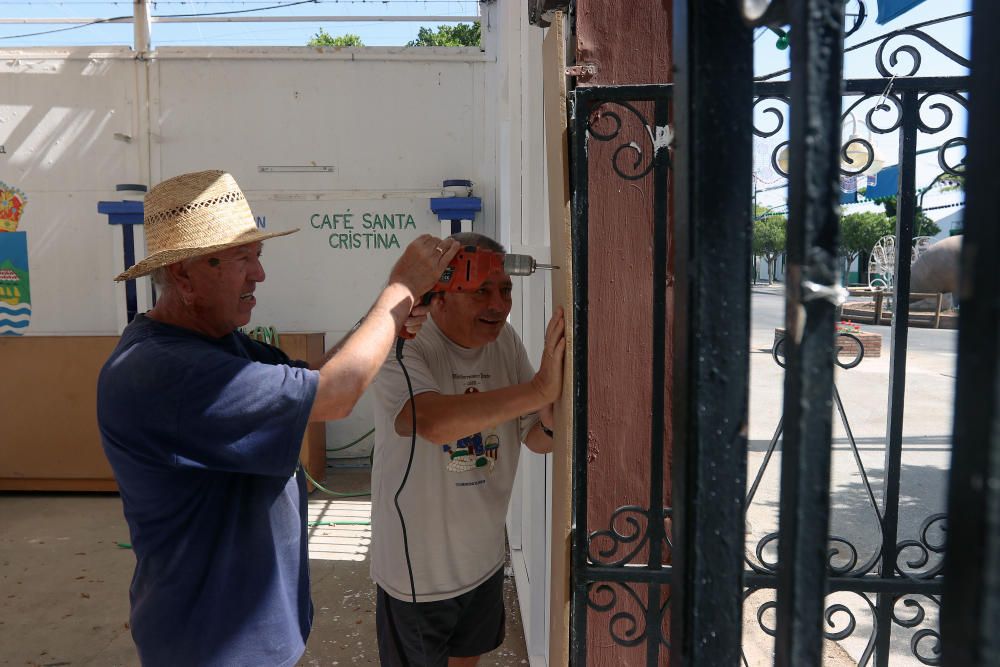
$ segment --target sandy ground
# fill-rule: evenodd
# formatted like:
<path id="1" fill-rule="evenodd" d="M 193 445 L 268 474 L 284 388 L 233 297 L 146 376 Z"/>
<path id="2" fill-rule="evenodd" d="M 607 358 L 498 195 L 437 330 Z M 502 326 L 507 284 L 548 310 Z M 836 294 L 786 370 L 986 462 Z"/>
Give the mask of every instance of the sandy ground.
<path id="1" fill-rule="evenodd" d="M 127 545 L 129 538 L 117 494 L 60 494 L 0 493 L 0 665 L 51 667 L 92 665 L 98 667 L 139 665 L 128 627 L 128 588 L 135 560 Z M 375 589 L 370 579 L 367 552 L 370 534 L 367 526 L 316 526 L 310 539 L 313 599 L 316 610 L 313 629 L 300 665 L 318 666 L 379 664 L 375 632 Z M 479 662 L 484 667 L 528 664 L 513 578 L 505 580 L 505 599 L 508 615 L 507 636 L 504 644 Z M 369 513 L 367 498 L 333 499 L 317 491 L 310 496 L 310 519 L 363 521 Z M 340 492 L 368 489 L 368 469 L 331 470 L 327 484 Z"/>

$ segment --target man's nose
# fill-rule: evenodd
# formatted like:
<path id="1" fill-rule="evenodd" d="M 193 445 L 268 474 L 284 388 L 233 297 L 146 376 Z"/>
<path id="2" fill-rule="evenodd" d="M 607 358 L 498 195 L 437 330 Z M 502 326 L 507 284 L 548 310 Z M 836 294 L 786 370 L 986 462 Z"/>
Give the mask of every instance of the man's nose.
<path id="1" fill-rule="evenodd" d="M 248 277 L 256 282 L 264 282 L 266 275 L 262 263 L 259 257 L 254 257 L 250 272 L 249 271 Z"/>

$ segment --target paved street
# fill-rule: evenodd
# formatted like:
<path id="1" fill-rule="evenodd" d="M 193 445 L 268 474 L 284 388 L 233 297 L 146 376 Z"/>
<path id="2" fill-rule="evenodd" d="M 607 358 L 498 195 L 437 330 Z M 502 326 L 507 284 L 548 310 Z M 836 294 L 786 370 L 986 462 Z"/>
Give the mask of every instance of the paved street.
<path id="1" fill-rule="evenodd" d="M 847 421 L 857 443 L 856 455 L 839 414 L 834 413 L 831 534 L 844 539 L 830 544 L 838 548 L 831 562 L 837 567 L 856 572 L 877 556 L 881 540 L 874 501 L 881 507 L 887 420 L 890 360 L 890 327 L 863 325 L 863 331 L 883 334 L 882 356 L 864 359 L 855 369 L 837 371 L 836 380 Z M 929 515 L 944 511 L 951 439 L 957 331 L 910 328 L 908 348 L 898 542 L 921 539 L 921 525 Z M 778 494 L 781 462 L 780 445 L 765 467 L 765 457 L 781 415 L 783 372 L 769 354 L 776 327 L 784 327 L 784 295 L 780 285 L 752 288 L 751 375 L 748 474 L 751 484 L 764 465 L 759 487 L 748 511 L 748 558 L 757 563 L 756 550 L 762 538 L 777 530 Z M 830 655 L 828 664 L 857 664 L 872 637 L 872 612 L 859 594 L 843 593 L 828 597 L 828 605 L 838 601 L 850 609 L 858 627 L 836 647 L 827 647 L 842 660 Z M 910 650 L 910 639 L 916 631 L 937 628 L 937 604 L 923 596 L 913 596 L 927 617 L 912 630 L 893 623 L 893 666 L 919 664 Z M 903 551 L 897 565 L 906 573 L 926 572 L 940 562 L 939 555 L 918 545 Z M 746 628 L 757 633 L 750 644 L 769 644 L 771 639 L 757 629 L 756 615 L 759 605 L 774 596 L 764 590 L 748 599 Z M 833 613 L 828 632 L 838 632 L 852 623 L 848 612 Z M 927 533 L 925 546 L 935 547 L 944 538 L 938 522 Z M 895 616 L 903 622 L 918 615 L 917 609 L 898 602 Z M 776 562 L 777 541 L 770 541 L 761 553 L 766 562 Z M 933 636 L 918 642 L 919 654 L 933 656 Z M 773 611 L 763 615 L 764 623 L 773 628 Z M 864 481 L 866 475 L 872 490 L 871 496 Z M 928 563 L 921 563 L 921 555 L 929 556 Z"/>

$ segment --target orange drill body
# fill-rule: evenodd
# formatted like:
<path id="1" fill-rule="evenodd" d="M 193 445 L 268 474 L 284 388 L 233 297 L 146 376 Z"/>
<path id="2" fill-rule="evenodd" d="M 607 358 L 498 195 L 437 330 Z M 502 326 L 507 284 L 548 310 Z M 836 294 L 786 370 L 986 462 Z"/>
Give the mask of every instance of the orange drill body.
<path id="1" fill-rule="evenodd" d="M 465 292 L 477 290 L 491 273 L 504 270 L 504 254 L 471 246 L 466 246 L 461 249 L 451 261 L 432 292 Z"/>

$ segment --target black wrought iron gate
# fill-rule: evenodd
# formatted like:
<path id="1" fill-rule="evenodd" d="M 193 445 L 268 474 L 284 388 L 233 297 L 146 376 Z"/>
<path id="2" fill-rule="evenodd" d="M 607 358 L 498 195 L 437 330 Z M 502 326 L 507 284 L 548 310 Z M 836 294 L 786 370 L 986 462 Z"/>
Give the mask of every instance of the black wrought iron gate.
<path id="1" fill-rule="evenodd" d="M 921 77 L 921 53 L 911 44 L 892 49 L 888 41 L 905 33 L 962 66 L 969 62 L 915 27 L 882 36 L 876 52 L 877 78 L 842 81 L 845 4 L 855 3 L 854 26 L 865 18 L 865 2 L 837 0 L 676 0 L 673 39 L 677 83 L 673 86 L 578 87 L 572 96 L 571 121 L 575 334 L 575 399 L 571 654 L 574 664 L 587 665 L 588 637 L 601 632 L 622 647 L 643 646 L 644 664 L 731 665 L 740 664 L 745 599 L 762 590 L 776 593 L 753 611 L 760 627 L 774 638 L 774 664 L 797 667 L 821 664 L 823 639 L 842 641 L 858 630 L 853 610 L 828 596 L 846 592 L 870 612 L 870 629 L 858 665 L 889 666 L 893 627 L 911 630 L 911 658 L 923 665 L 997 665 L 1000 588 L 988 558 L 1000 556 L 1000 399 L 997 344 L 998 280 L 983 254 L 999 251 L 996 214 L 986 204 L 1000 189 L 993 160 L 1000 153 L 999 50 L 986 28 L 974 25 L 978 62 L 987 64 L 972 77 Z M 963 135 L 944 141 L 937 150 L 942 173 L 967 179 L 966 242 L 949 512 L 928 515 L 916 535 L 900 535 L 899 513 L 910 286 L 909 252 L 896 252 L 885 475 L 880 488 L 873 487 L 850 437 L 878 532 L 877 546 L 865 554 L 846 537 L 829 534 L 832 421 L 834 401 L 835 317 L 843 297 L 838 264 L 840 179 L 864 172 L 876 157 L 871 142 L 854 137 L 842 144 L 842 122 L 853 113 L 863 114 L 870 133 L 900 135 L 896 248 L 910 249 L 917 217 L 916 159 L 919 136 L 938 134 L 951 126 L 957 109 L 970 111 L 969 160 L 948 157 L 967 143 Z M 653 310 L 652 405 L 662 405 L 668 382 L 674 387 L 672 424 L 656 408 L 651 413 L 648 499 L 618 508 L 607 525 L 591 526 L 588 511 L 588 330 L 607 324 L 588 321 L 589 187 L 593 169 L 610 170 L 623 181 L 645 180 L 652 192 L 653 301 L 634 305 Z M 773 137 L 786 123 L 788 109 L 790 165 L 773 165 L 789 178 L 788 266 L 786 272 L 786 350 L 779 529 L 746 550 L 748 380 L 751 210 L 744 184 L 750 182 L 753 136 Z M 753 81 L 751 25 L 756 21 L 792 26 L 792 64 L 788 81 Z M 666 355 L 667 288 L 675 280 L 673 378 Z M 664 498 L 664 436 L 673 428 L 672 509 Z M 610 163 L 595 166 L 590 149 L 595 142 L 615 144 Z M 985 23 L 998 18 L 997 5 L 981 1 L 976 8 Z M 962 513 L 946 558 L 944 534 L 956 512 Z M 755 128 L 754 108 L 766 107 L 774 125 Z M 927 606 L 943 607 L 941 627 L 927 621 Z M 675 245 L 668 248 L 668 215 L 673 205 Z M 902 55 L 911 58 L 912 71 L 891 71 Z M 847 156 L 852 145 L 869 155 L 856 165 Z M 969 407 L 978 395 L 986 400 L 979 411 Z M 673 180 L 673 202 L 668 200 L 668 171 Z M 671 253 L 676 273 L 666 273 Z M 777 558 L 765 556 L 777 543 Z"/>

